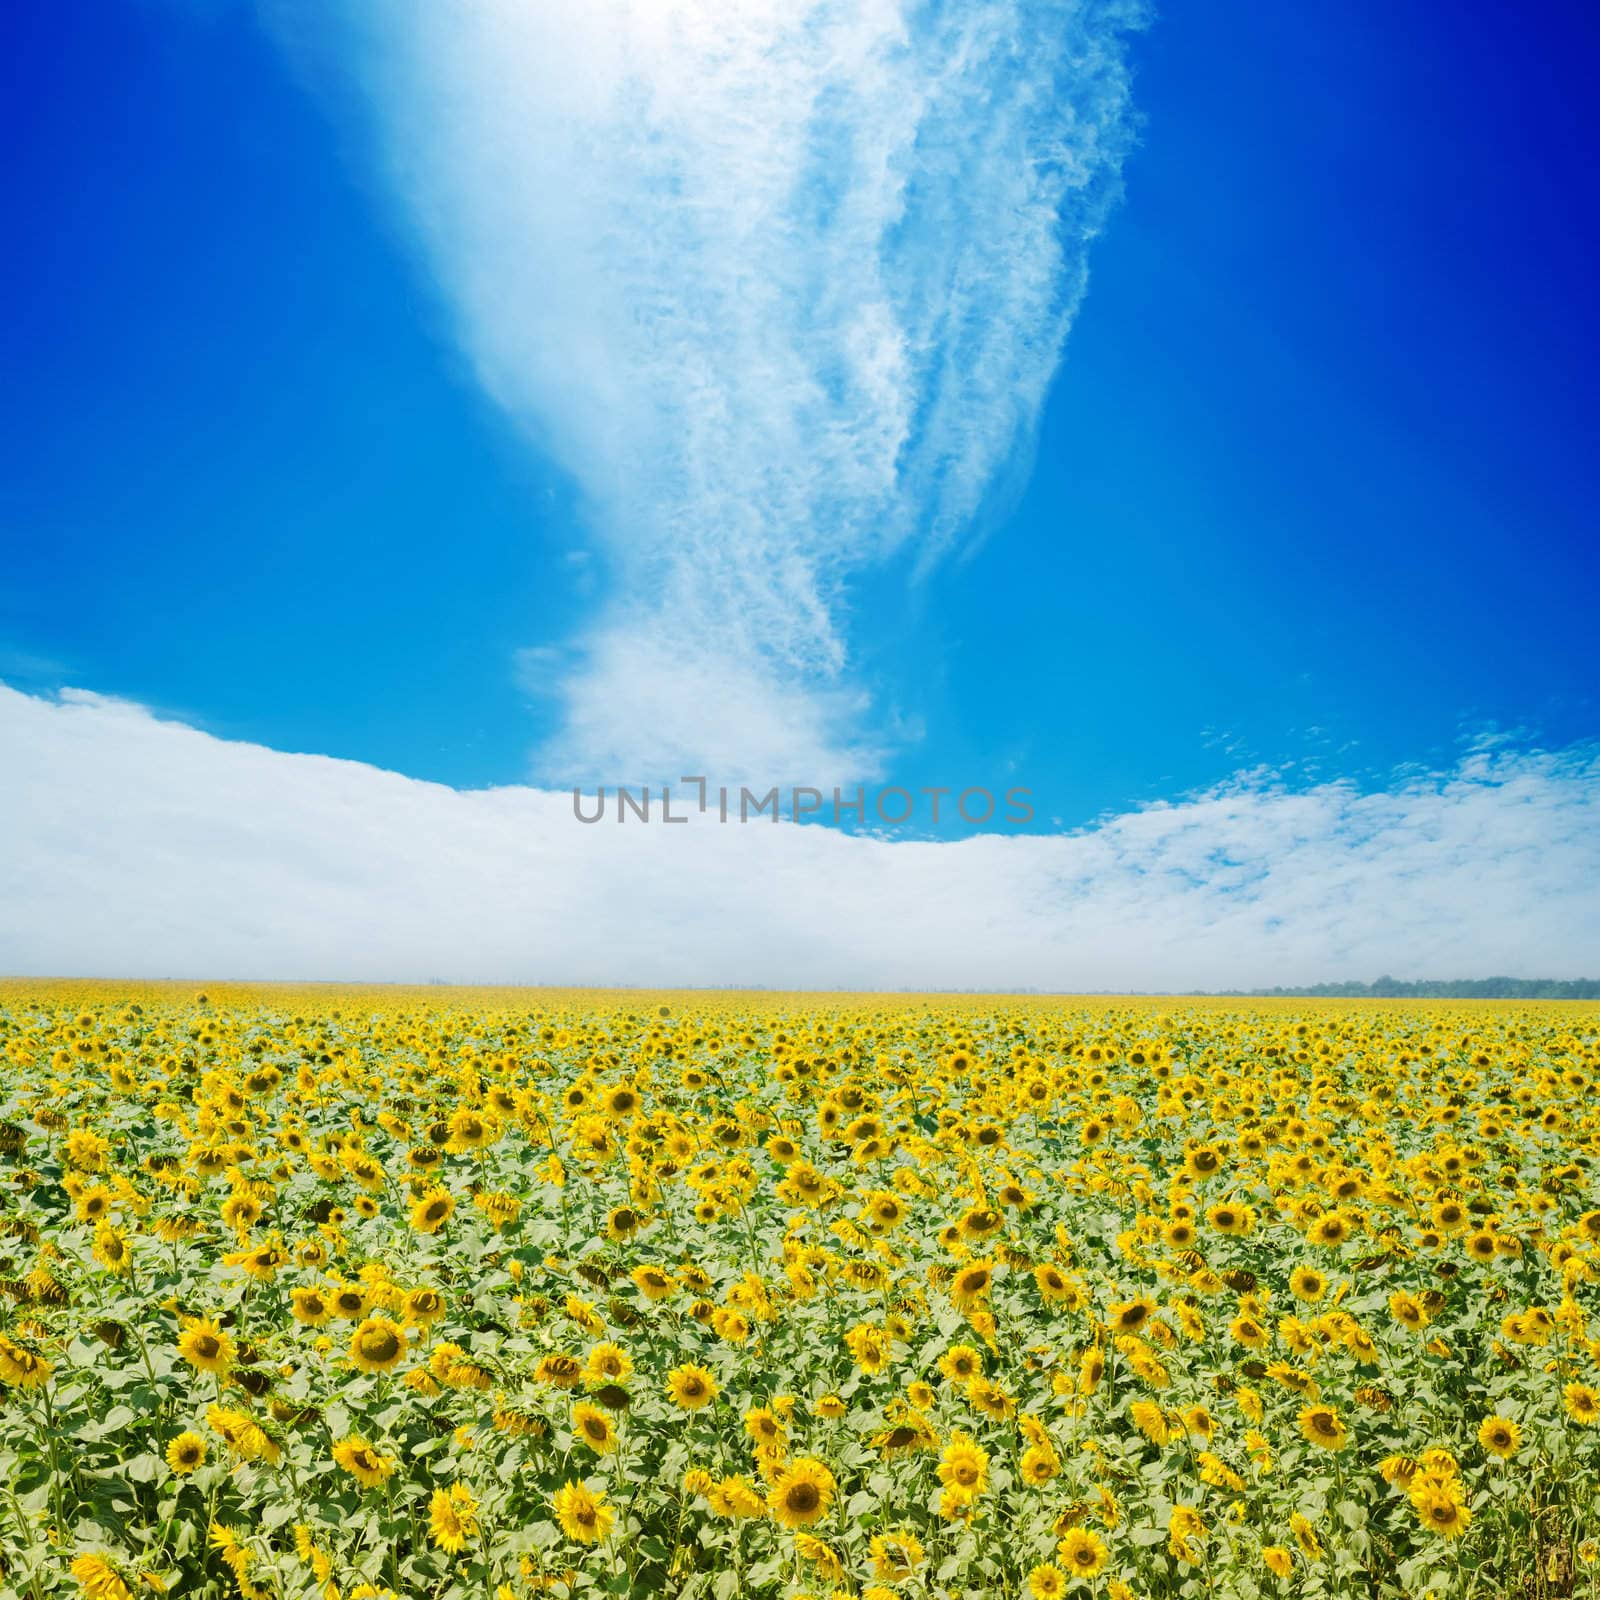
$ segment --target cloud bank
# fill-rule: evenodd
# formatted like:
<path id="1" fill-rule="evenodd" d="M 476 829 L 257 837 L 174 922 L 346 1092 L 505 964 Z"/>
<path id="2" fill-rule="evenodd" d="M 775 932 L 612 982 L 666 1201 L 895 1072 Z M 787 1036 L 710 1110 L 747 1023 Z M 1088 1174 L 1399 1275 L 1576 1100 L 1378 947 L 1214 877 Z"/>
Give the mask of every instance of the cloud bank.
<path id="1" fill-rule="evenodd" d="M 1131 124 L 1124 36 L 1141 21 L 1141 0 L 482 0 L 464 6 L 402 0 L 261 0 L 289 47 L 304 55 L 313 40 L 367 109 L 381 158 L 484 387 L 580 486 L 614 581 L 609 606 L 549 688 L 565 702 L 565 729 L 545 755 L 544 771 L 621 781 L 700 770 L 821 781 L 875 770 L 880 762 L 861 693 L 846 686 L 850 577 L 907 549 L 924 569 L 973 531 L 994 491 L 1028 464 L 1038 414 L 1085 284 L 1087 250 L 1116 196 Z"/>
<path id="2" fill-rule="evenodd" d="M 1056 836 L 985 835 L 938 843 L 855 836 L 816 826 L 577 824 L 568 793 L 518 787 L 465 793 L 351 762 L 224 741 L 129 704 L 74 690 L 51 700 L 0 688 L 0 973 L 802 986 L 1190 990 L 1402 975 L 1517 974 L 1576 978 L 1600 967 L 1600 746 L 1544 752 L 1483 745 L 1447 771 L 1411 775 L 1374 794 L 1337 782 L 1293 792 L 1257 777 Z"/>

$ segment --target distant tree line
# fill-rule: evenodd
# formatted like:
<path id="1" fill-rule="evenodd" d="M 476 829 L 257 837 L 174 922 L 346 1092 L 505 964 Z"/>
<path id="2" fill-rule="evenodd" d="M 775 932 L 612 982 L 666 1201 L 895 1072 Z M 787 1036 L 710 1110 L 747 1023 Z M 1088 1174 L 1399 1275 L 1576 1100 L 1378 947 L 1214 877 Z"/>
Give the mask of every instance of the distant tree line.
<path id="1" fill-rule="evenodd" d="M 1600 1000 L 1600 979 L 1567 980 L 1497 977 L 1475 979 L 1403 981 L 1386 975 L 1369 984 L 1353 981 L 1297 987 L 1280 987 L 1228 992 L 1257 997 L 1425 999 Z"/>

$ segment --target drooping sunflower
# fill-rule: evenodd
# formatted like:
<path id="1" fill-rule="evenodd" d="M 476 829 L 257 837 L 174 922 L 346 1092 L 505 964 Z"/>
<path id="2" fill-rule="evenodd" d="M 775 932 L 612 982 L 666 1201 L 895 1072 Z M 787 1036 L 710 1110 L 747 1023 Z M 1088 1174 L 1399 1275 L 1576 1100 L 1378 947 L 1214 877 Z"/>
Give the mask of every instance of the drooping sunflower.
<path id="1" fill-rule="evenodd" d="M 847 1575 L 844 1563 L 836 1550 L 823 1540 L 803 1531 L 798 1531 L 795 1536 L 794 1546 L 796 1555 L 809 1564 L 823 1583 L 837 1583 Z"/>
<path id="2" fill-rule="evenodd" d="M 364 1488 L 380 1487 L 396 1470 L 395 1460 L 382 1454 L 360 1435 L 351 1434 L 333 1445 L 332 1456 L 335 1463 L 354 1477 Z"/>
<path id="3" fill-rule="evenodd" d="M 541 1358 L 534 1371 L 534 1380 L 538 1383 L 560 1389 L 572 1389 L 582 1381 L 584 1369 L 582 1364 L 574 1357 L 567 1353 L 555 1352 Z"/>
<path id="4" fill-rule="evenodd" d="M 1316 1561 L 1322 1558 L 1323 1550 L 1315 1529 L 1310 1520 L 1303 1513 L 1295 1512 L 1290 1515 L 1290 1531 L 1302 1555 L 1309 1561 Z"/>

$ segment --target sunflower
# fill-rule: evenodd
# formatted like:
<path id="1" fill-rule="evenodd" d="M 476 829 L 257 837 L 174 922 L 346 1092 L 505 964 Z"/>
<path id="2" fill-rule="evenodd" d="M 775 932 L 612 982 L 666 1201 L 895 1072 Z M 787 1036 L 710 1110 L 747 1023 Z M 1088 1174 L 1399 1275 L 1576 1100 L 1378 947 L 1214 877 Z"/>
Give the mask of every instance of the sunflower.
<path id="1" fill-rule="evenodd" d="M 1057 1544 L 1057 1559 L 1066 1572 L 1076 1578 L 1093 1578 L 1104 1568 L 1108 1555 L 1107 1547 L 1098 1535 L 1086 1529 L 1075 1528 L 1068 1531 Z"/>
<path id="2" fill-rule="evenodd" d="M 1229 1324 L 1232 1337 L 1247 1348 L 1257 1350 L 1265 1349 L 1270 1342 L 1270 1337 L 1266 1329 L 1251 1316 L 1242 1313 Z"/>
<path id="3" fill-rule="evenodd" d="M 1060 1269 L 1052 1264 L 1046 1263 L 1034 1268 L 1034 1278 L 1041 1297 L 1047 1305 L 1054 1305 L 1073 1298 L 1073 1287 Z"/>
<path id="4" fill-rule="evenodd" d="M 357 1326 L 352 1335 L 349 1350 L 351 1361 L 363 1372 L 389 1372 L 399 1365 L 406 1355 L 406 1339 L 402 1328 L 385 1316 L 367 1318 Z"/>
<path id="5" fill-rule="evenodd" d="M 1059 1475 L 1061 1468 L 1060 1458 L 1053 1446 L 1047 1442 L 1030 1445 L 1023 1453 L 1019 1462 L 1019 1474 L 1024 1482 L 1034 1487 L 1041 1487 Z"/>
<path id="6" fill-rule="evenodd" d="M 1112 1303 L 1107 1308 L 1108 1325 L 1117 1333 L 1133 1333 L 1142 1328 L 1155 1311 L 1155 1303 L 1147 1297 L 1139 1296 L 1126 1302 Z"/>
<path id="7" fill-rule="evenodd" d="M 322 1326 L 330 1320 L 333 1313 L 327 1297 L 322 1290 L 315 1287 L 299 1287 L 291 1291 L 290 1311 L 295 1320 L 308 1326 Z"/>
<path id="8" fill-rule="evenodd" d="M 1307 1236 L 1314 1242 L 1331 1248 L 1340 1246 L 1351 1236 L 1352 1226 L 1349 1218 L 1336 1209 L 1318 1218 L 1312 1224 Z"/>
<path id="9" fill-rule="evenodd" d="M 455 1483 L 448 1491 L 442 1488 L 435 1489 L 430 1499 L 429 1514 L 430 1537 L 437 1547 L 452 1555 L 458 1554 L 467 1542 L 479 1532 L 476 1517 L 478 1502 L 464 1484 Z"/>
<path id="10" fill-rule="evenodd" d="M 670 1400 L 683 1410 L 699 1410 L 714 1400 L 718 1392 L 718 1386 L 711 1372 L 702 1365 L 684 1364 L 671 1370 L 667 1376 L 667 1393 Z"/>
<path id="11" fill-rule="evenodd" d="M 1289 1287 L 1292 1294 L 1301 1301 L 1314 1302 L 1321 1300 L 1327 1291 L 1328 1281 L 1325 1275 L 1314 1267 L 1302 1265 L 1294 1269 L 1289 1275 Z"/>
<path id="12" fill-rule="evenodd" d="M 342 1320 L 359 1321 L 365 1316 L 370 1302 L 367 1290 L 362 1284 L 344 1283 L 335 1287 L 331 1302 L 334 1315 Z"/>
<path id="13" fill-rule="evenodd" d="M 1065 1594 L 1067 1585 L 1065 1574 L 1053 1564 L 1046 1563 L 1035 1566 L 1028 1575 L 1028 1592 L 1032 1600 L 1058 1600 Z"/>
<path id="14" fill-rule="evenodd" d="M 624 1205 L 612 1209 L 608 1215 L 605 1224 L 606 1237 L 614 1242 L 623 1242 L 634 1237 L 644 1225 L 644 1219 L 634 1207 Z"/>
<path id="15" fill-rule="evenodd" d="M 1263 1563 L 1274 1576 L 1282 1580 L 1288 1580 L 1293 1575 L 1293 1559 L 1291 1553 L 1283 1546 L 1264 1546 L 1261 1552 Z"/>
<path id="16" fill-rule="evenodd" d="M 748 1519 L 762 1516 L 767 1506 L 755 1486 L 746 1475 L 732 1475 L 719 1480 L 706 1492 L 713 1514 L 728 1519 Z"/>
<path id="17" fill-rule="evenodd" d="M 1347 1429 L 1332 1406 L 1314 1404 L 1301 1409 L 1298 1420 L 1299 1430 L 1308 1441 L 1325 1449 L 1334 1450 L 1342 1449 L 1348 1441 Z"/>
<path id="18" fill-rule="evenodd" d="M 131 1600 L 131 1592 L 117 1570 L 101 1555 L 86 1552 L 73 1560 L 70 1570 L 87 1600 Z"/>
<path id="19" fill-rule="evenodd" d="M 1488 1453 L 1504 1459 L 1514 1456 L 1520 1447 L 1521 1431 L 1517 1422 L 1498 1416 L 1492 1416 L 1485 1419 L 1477 1431 L 1477 1437 L 1481 1445 Z"/>
<path id="20" fill-rule="evenodd" d="M 677 1287 L 675 1279 L 665 1269 L 654 1265 L 644 1265 L 634 1269 L 630 1274 L 631 1280 L 647 1300 L 654 1302 L 670 1297 Z"/>
<path id="21" fill-rule="evenodd" d="M 1309 1519 L 1299 1512 L 1290 1515 L 1290 1530 L 1298 1548 L 1305 1559 L 1309 1561 L 1316 1561 L 1322 1559 L 1323 1551 L 1315 1530 Z"/>
<path id="22" fill-rule="evenodd" d="M 1103 1377 L 1106 1363 L 1104 1346 L 1097 1344 L 1091 1346 L 1082 1353 L 1079 1364 L 1078 1389 L 1083 1394 L 1094 1393 Z"/>
<path id="23" fill-rule="evenodd" d="M 925 1551 L 921 1542 L 914 1533 L 904 1528 L 884 1533 L 873 1534 L 869 1545 L 874 1577 L 885 1582 L 898 1582 L 912 1577 L 925 1560 Z"/>
<path id="24" fill-rule="evenodd" d="M 836 1420 L 846 1415 L 848 1410 L 846 1402 L 835 1393 L 829 1393 L 817 1399 L 811 1408 L 814 1415 L 825 1420 Z"/>
<path id="25" fill-rule="evenodd" d="M 983 1364 L 981 1354 L 969 1344 L 956 1344 L 948 1349 L 938 1362 L 939 1371 L 947 1381 L 964 1387 L 972 1378 L 982 1372 Z"/>
<path id="26" fill-rule="evenodd" d="M 175 1475 L 185 1476 L 197 1470 L 204 1464 L 207 1454 L 206 1441 L 199 1435 L 191 1431 L 185 1430 L 174 1437 L 168 1444 L 165 1455 L 168 1466 Z"/>
<path id="27" fill-rule="evenodd" d="M 495 1136 L 495 1129 L 491 1120 L 468 1108 L 463 1107 L 451 1115 L 448 1124 L 447 1148 L 458 1154 L 477 1150 L 492 1142 Z"/>
<path id="28" fill-rule="evenodd" d="M 1582 1425 L 1593 1426 L 1600 1422 L 1600 1394 L 1595 1388 L 1580 1382 L 1571 1382 L 1566 1385 L 1563 1392 L 1563 1405 L 1569 1417 Z"/>
<path id="29" fill-rule="evenodd" d="M 639 1109 L 640 1098 L 637 1090 L 630 1084 L 622 1083 L 613 1087 L 602 1096 L 602 1105 L 606 1114 L 614 1120 L 619 1120 L 630 1116 Z"/>
<path id="30" fill-rule="evenodd" d="M 601 1387 L 610 1384 L 626 1385 L 633 1372 L 633 1361 L 624 1348 L 614 1342 L 606 1341 L 593 1346 L 583 1369 L 583 1382 L 592 1387 Z"/>
<path id="31" fill-rule="evenodd" d="M 971 1495 L 981 1494 L 986 1487 L 988 1479 L 989 1456 L 972 1437 L 961 1431 L 955 1431 L 942 1454 L 937 1471 L 940 1482 L 947 1488 Z"/>
<path id="32" fill-rule="evenodd" d="M 206 1423 L 219 1434 L 232 1452 L 242 1460 L 264 1460 L 275 1465 L 281 1457 L 281 1447 L 249 1413 L 213 1404 L 206 1411 Z"/>
<path id="33" fill-rule="evenodd" d="M 27 1390 L 42 1388 L 50 1380 L 53 1370 L 52 1363 L 43 1356 L 6 1336 L 0 1334 L 0 1383 Z"/>
<path id="34" fill-rule="evenodd" d="M 221 1377 L 226 1375 L 234 1359 L 235 1347 L 231 1336 L 210 1319 L 191 1318 L 186 1321 L 178 1342 L 178 1353 L 198 1370 Z"/>
<path id="35" fill-rule="evenodd" d="M 767 1499 L 768 1509 L 779 1524 L 787 1528 L 807 1526 L 817 1521 L 828 1512 L 835 1489 L 835 1480 L 827 1467 L 815 1458 L 803 1457 L 795 1460 L 776 1481 Z"/>
<path id="36" fill-rule="evenodd" d="M 872 1375 L 881 1372 L 888 1363 L 891 1353 L 891 1343 L 882 1330 L 869 1324 L 860 1324 L 844 1334 L 844 1341 L 856 1363 L 865 1373 Z"/>
<path id="37" fill-rule="evenodd" d="M 964 1311 L 980 1304 L 987 1296 L 992 1286 L 994 1277 L 994 1261 L 983 1259 L 968 1264 L 956 1273 L 949 1286 L 950 1298 L 957 1308 Z"/>
<path id="38" fill-rule="evenodd" d="M 1016 1401 L 1000 1384 L 985 1378 L 975 1378 L 967 1387 L 967 1397 L 970 1404 L 991 1420 L 1004 1421 L 1016 1412 Z"/>
<path id="39" fill-rule="evenodd" d="M 1167 1416 L 1160 1406 L 1150 1401 L 1141 1399 L 1132 1401 L 1129 1408 L 1129 1416 L 1140 1433 L 1159 1446 L 1165 1446 L 1173 1435 Z"/>
<path id="40" fill-rule="evenodd" d="M 380 1487 L 396 1470 L 396 1460 L 384 1456 L 361 1436 L 352 1434 L 333 1445 L 332 1456 L 335 1463 L 353 1476 L 364 1488 Z"/>
<path id="41" fill-rule="evenodd" d="M 1448 1494 L 1426 1484 L 1419 1484 L 1412 1496 L 1413 1506 L 1422 1525 L 1450 1540 L 1462 1537 L 1469 1527 L 1472 1517 L 1470 1509 Z"/>
<path id="42" fill-rule="evenodd" d="M 436 1188 L 421 1197 L 413 1207 L 410 1214 L 410 1225 L 418 1234 L 429 1235 L 436 1233 L 450 1218 L 455 1208 L 455 1201 L 450 1192 L 442 1188 Z"/>
<path id="43" fill-rule="evenodd" d="M 446 1307 L 444 1298 L 437 1290 L 427 1287 L 418 1287 L 408 1292 L 403 1299 L 400 1310 L 403 1321 L 410 1326 L 427 1327 L 444 1315 Z"/>
<path id="44" fill-rule="evenodd" d="M 606 1538 L 614 1524 L 615 1513 L 603 1494 L 592 1494 L 580 1480 L 570 1480 L 557 1491 L 553 1498 L 552 1507 L 557 1520 L 566 1537 L 578 1543 L 595 1544 Z"/>
<path id="45" fill-rule="evenodd" d="M 577 1386 L 583 1379 L 583 1365 L 574 1357 L 565 1353 L 556 1352 L 542 1357 L 534 1371 L 534 1380 L 541 1384 L 560 1389 L 569 1389 Z"/>
<path id="46" fill-rule="evenodd" d="M 572 1407 L 571 1422 L 574 1435 L 596 1453 L 602 1455 L 609 1453 L 617 1447 L 617 1434 L 605 1411 L 587 1402 L 580 1401 Z"/>
<path id="47" fill-rule="evenodd" d="M 1205 1539 L 1207 1532 L 1206 1526 L 1196 1509 L 1183 1505 L 1174 1505 L 1169 1515 L 1168 1542 L 1169 1551 L 1176 1559 L 1197 1565 L 1202 1555 L 1192 1541 Z"/>

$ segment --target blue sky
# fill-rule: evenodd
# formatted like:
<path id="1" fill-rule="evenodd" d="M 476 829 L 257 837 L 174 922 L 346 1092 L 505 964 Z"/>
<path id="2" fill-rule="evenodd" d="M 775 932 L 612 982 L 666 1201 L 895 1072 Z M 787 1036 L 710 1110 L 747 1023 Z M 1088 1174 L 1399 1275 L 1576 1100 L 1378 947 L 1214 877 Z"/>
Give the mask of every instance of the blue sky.
<path id="1" fill-rule="evenodd" d="M 1315 759 L 1335 771 L 1439 759 L 1464 728 L 1498 724 L 1557 744 L 1598 731 L 1593 456 L 1595 305 L 1583 271 L 1595 254 L 1595 19 L 1578 6 L 1542 8 L 1536 23 L 1496 7 L 1360 6 L 1308 10 L 1259 3 L 1221 25 L 1199 7 L 1170 7 L 1131 45 L 1141 142 L 1125 164 L 1126 197 L 1090 254 L 1091 285 L 1043 414 L 1032 481 L 974 555 L 913 584 L 899 562 L 860 581 L 849 620 L 860 682 L 915 730 L 883 775 L 915 782 L 1015 769 L 1064 822 L 1214 781 L 1240 765 Z M 0 407 L 8 575 L 0 610 L 9 681 L 67 681 L 175 709 L 226 735 L 357 758 L 459 786 L 519 780 L 557 714 L 514 670 L 517 650 L 564 642 L 598 603 L 590 537 L 564 474 L 505 421 L 456 350 L 446 312 L 348 129 L 304 83 L 251 9 L 128 3 L 96 10 L 24 4 L 4 24 L 18 92 L 6 100 L 6 387 Z"/>
<path id="2" fill-rule="evenodd" d="M 699 92 L 662 70 L 655 141 L 634 143 L 626 104 L 541 125 L 519 106 L 498 140 L 493 32 L 442 53 L 417 7 L 385 39 L 369 6 L 117 0 L 95 8 L 22 3 L 1 21 L 14 91 L 5 98 L 0 423 L 0 680 L 30 695 L 72 687 L 150 707 L 222 739 L 346 758 L 452 787 L 624 778 L 631 748 L 686 698 L 726 715 L 759 777 L 825 780 L 857 757 L 880 782 L 1027 784 L 1042 832 L 1205 791 L 1265 767 L 1291 787 L 1449 769 L 1487 731 L 1516 749 L 1568 750 L 1600 734 L 1594 486 L 1597 21 L 1587 8 L 1432 5 L 1165 7 L 1124 43 L 1097 2 L 1077 43 L 1126 53 L 1128 82 L 1059 63 L 1056 87 L 1108 151 L 1136 127 L 1121 163 L 1123 195 L 1066 193 L 1066 227 L 1099 232 L 1052 268 L 1027 216 L 1040 194 L 980 196 L 1049 122 L 1026 71 L 996 71 L 950 109 L 906 223 L 881 235 L 888 303 L 944 340 L 939 362 L 905 377 L 818 285 L 855 292 L 855 155 L 902 136 L 881 100 L 894 76 L 862 69 L 821 131 L 754 128 L 757 153 L 816 165 L 782 206 L 783 252 L 723 262 L 760 160 L 717 184 L 726 112 L 751 85 Z M 825 345 L 814 411 L 766 401 L 791 369 L 760 366 L 768 324 L 805 304 L 792 346 Z M 873 488 L 874 428 L 903 400 L 913 446 L 941 403 L 956 409 L 890 497 Z M 672 237 L 678 184 L 728 204 L 726 230 Z M 956 330 L 943 312 L 945 247 L 964 231 L 978 242 L 951 268 L 972 295 Z M 639 756 L 654 777 L 707 726 L 689 720 Z M 752 486 L 780 502 L 771 522 L 722 537 Z M 555 127 L 589 165 L 564 171 L 559 150 L 515 163 Z M 808 69 L 787 58 L 773 72 L 772 122 Z M 807 469 L 814 417 L 854 431 Z M 1049 31 L 1048 7 L 998 0 L 984 10 Z M 615 245 L 616 279 L 589 294 L 595 240 Z M 1068 330 L 1061 360 L 1036 347 L 1045 309 Z M 613 69 L 575 24 L 551 45 Z M 771 690 L 724 705 L 725 683 L 768 674 Z M 679 405 L 706 365 L 719 408 Z M 695 633 L 694 660 L 664 664 L 664 640 Z M 1014 483 L 971 516 L 970 484 Z M 748 278 L 800 263 L 769 299 Z M 464 91 L 483 104 L 437 139 Z M 639 530 L 660 506 L 677 532 Z M 618 306 L 645 331 L 614 334 Z"/>

